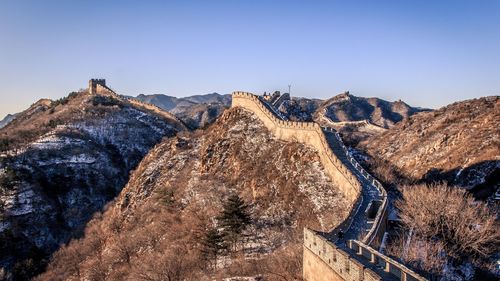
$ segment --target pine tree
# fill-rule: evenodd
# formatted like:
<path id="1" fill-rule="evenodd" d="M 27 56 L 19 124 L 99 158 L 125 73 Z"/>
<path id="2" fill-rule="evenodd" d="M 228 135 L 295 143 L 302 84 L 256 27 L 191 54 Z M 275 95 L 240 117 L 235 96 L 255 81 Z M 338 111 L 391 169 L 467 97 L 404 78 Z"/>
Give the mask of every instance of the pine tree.
<path id="1" fill-rule="evenodd" d="M 223 206 L 223 210 L 220 216 L 217 218 L 221 227 L 223 227 L 223 232 L 225 240 L 234 246 L 239 238 L 241 237 L 242 233 L 248 226 L 251 222 L 251 218 L 248 210 L 249 206 L 236 194 L 230 196 Z"/>
<path id="2" fill-rule="evenodd" d="M 212 260 L 214 264 L 215 269 L 217 265 L 217 258 L 222 255 L 226 248 L 226 244 L 224 242 L 223 235 L 219 232 L 217 228 L 212 227 L 207 230 L 202 241 L 202 245 L 203 247 L 201 251 L 204 257 L 208 260 Z"/>

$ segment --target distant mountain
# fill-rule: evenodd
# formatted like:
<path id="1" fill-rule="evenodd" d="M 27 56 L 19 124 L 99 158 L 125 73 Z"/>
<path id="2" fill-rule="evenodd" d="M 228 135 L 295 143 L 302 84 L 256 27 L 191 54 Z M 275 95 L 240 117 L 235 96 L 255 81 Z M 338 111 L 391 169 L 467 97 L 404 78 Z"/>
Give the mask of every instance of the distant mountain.
<path id="1" fill-rule="evenodd" d="M 214 122 L 217 117 L 231 104 L 231 95 L 221 95 L 217 93 L 210 93 L 212 94 L 201 95 L 197 95 L 179 98 L 160 94 L 154 95 L 146 95 L 142 94 L 132 98 L 145 102 L 153 104 L 174 114 L 184 122 L 191 128 L 194 129 L 203 127 Z"/>
<path id="2" fill-rule="evenodd" d="M 7 114 L 0 122 L 0 129 L 4 127 L 13 120 L 14 120 L 17 114 Z"/>
<path id="3" fill-rule="evenodd" d="M 332 127 L 338 130 L 344 136 L 346 141 L 356 143 L 371 136 L 379 134 L 387 129 L 392 127 L 397 123 L 416 113 L 430 110 L 416 107 L 412 107 L 401 101 L 391 102 L 377 98 L 367 98 L 354 96 L 346 92 L 325 100 L 302 98 L 294 98 L 285 101 L 279 106 L 278 110 L 290 120 L 303 121 L 315 121 L 323 126 Z"/>
<path id="4" fill-rule="evenodd" d="M 500 98 L 496 96 L 482 98 L 457 102 L 431 112 L 422 112 L 414 115 L 404 120 L 385 132 L 367 140 L 360 144 L 361 149 L 367 151 L 371 156 L 384 162 L 389 163 L 403 176 L 415 181 L 444 181 L 452 185 L 457 185 L 470 189 L 479 197 L 487 197 L 500 187 Z"/>
<path id="5" fill-rule="evenodd" d="M 119 193 L 128 180 L 129 172 L 133 170 L 146 153 L 165 137 L 172 136 L 186 128 L 176 117 L 157 108 L 108 93 L 92 95 L 85 91 L 71 94 L 67 97 L 55 101 L 44 99 L 35 103 L 28 109 L 16 115 L 16 118 L 0 130 L 0 268 L 5 268 L 8 274 L 13 274 L 14 280 L 25 280 L 42 269 L 50 254 L 72 238 L 81 236 L 83 228 L 96 211 L 100 210 Z"/>
<path id="6" fill-rule="evenodd" d="M 231 95 L 227 94 L 228 95 L 221 95 L 217 93 L 212 93 L 210 94 L 189 96 L 181 99 L 185 99 L 196 103 L 204 103 L 208 104 L 213 103 L 220 103 L 230 107 L 231 103 Z"/>
<path id="7" fill-rule="evenodd" d="M 430 110 L 412 107 L 401 101 L 391 102 L 377 98 L 368 98 L 353 96 L 347 92 L 333 97 L 323 102 L 315 112 L 315 119 L 320 122 L 325 123 L 332 123 L 365 121 L 385 129 L 389 128 L 401 121 L 418 112 Z"/>

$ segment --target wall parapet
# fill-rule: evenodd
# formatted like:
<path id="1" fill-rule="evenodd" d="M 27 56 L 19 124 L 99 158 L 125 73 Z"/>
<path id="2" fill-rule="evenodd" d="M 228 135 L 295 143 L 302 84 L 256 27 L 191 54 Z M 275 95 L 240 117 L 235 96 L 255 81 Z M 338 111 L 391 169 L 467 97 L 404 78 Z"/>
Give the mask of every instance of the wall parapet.
<path id="1" fill-rule="evenodd" d="M 356 170 L 367 180 L 374 186 L 376 187 L 378 191 L 382 198 L 382 204 L 378 209 L 372 226 L 366 235 L 362 239 L 363 243 L 370 245 L 377 236 L 379 236 L 379 230 L 382 223 L 384 223 L 383 219 L 387 214 L 388 202 L 387 197 L 387 193 L 385 189 L 381 183 L 367 172 L 350 154 L 347 148 L 343 142 L 338 132 L 334 132 L 335 136 L 340 143 L 348 159 Z"/>
<path id="2" fill-rule="evenodd" d="M 332 243 L 314 231 L 306 228 L 304 230 L 304 251 L 309 251 L 321 260 L 325 266 L 332 270 L 343 280 L 394 280 L 417 281 L 425 281 L 427 280 L 415 272 L 398 262 L 389 257 L 384 255 L 367 245 L 357 240 L 349 240 L 346 249 Z M 312 274 L 308 271 L 305 275 Z M 305 276 L 306 279 L 311 276 Z"/>
<path id="3" fill-rule="evenodd" d="M 384 260 L 390 270 L 392 265 L 393 271 L 399 269 L 401 280 L 426 280 L 417 274 L 386 256 L 368 246 L 381 234 L 381 227 L 387 214 L 388 203 L 387 194 L 381 183 L 367 172 L 351 155 L 337 132 L 327 128 L 323 128 L 315 122 L 304 122 L 288 121 L 278 118 L 279 114 L 270 110 L 258 96 L 245 92 L 234 92 L 232 96 L 232 107 L 240 106 L 253 112 L 278 139 L 297 141 L 313 147 L 319 152 L 320 159 L 326 171 L 354 206 L 346 220 L 334 229 L 331 234 L 350 227 L 354 217 L 358 212 L 362 199 L 363 185 L 354 172 L 342 162 L 332 150 L 325 135 L 328 130 L 333 133 L 350 163 L 359 174 L 363 178 L 378 191 L 381 201 L 371 226 L 362 238 L 362 242 L 355 240 L 348 240 L 348 247 L 343 249 L 315 232 L 306 228 L 304 230 L 304 251 L 309 251 L 318 258 L 344 280 L 384 280 L 389 279 L 396 280 L 391 272 L 379 271 L 376 267 L 361 263 L 359 257 L 352 254 L 352 247 L 357 247 L 361 249 L 360 253 L 367 252 L 375 256 L 374 260 Z M 304 279 L 309 280 L 321 280 L 321 278 L 310 276 L 304 269 Z"/>
<path id="4" fill-rule="evenodd" d="M 258 97 L 250 93 L 242 92 L 234 92 L 232 96 L 232 106 L 240 106 L 250 110 L 260 118 L 268 129 L 276 136 L 280 139 L 287 140 L 295 140 L 315 148 L 319 153 L 321 161 L 326 171 L 334 181 L 342 190 L 351 203 L 355 202 L 359 196 L 362 188 L 356 177 L 341 161 L 332 151 L 329 146 L 325 135 L 320 125 L 314 122 L 305 122 L 287 121 L 277 118 L 276 115 L 269 110 Z"/>
<path id="5" fill-rule="evenodd" d="M 116 92 L 106 85 L 106 79 L 89 79 L 89 88 L 88 90 L 91 95 L 99 94 L 100 95 L 106 95 L 112 97 L 117 98 L 128 103 L 142 108 L 150 111 L 164 118 L 174 120 L 178 122 L 173 126 L 177 129 L 182 130 L 186 129 L 186 125 L 178 118 L 174 115 L 167 111 L 166 111 L 155 105 L 150 103 L 146 103 L 133 98 L 128 97 L 117 94 Z"/>
<path id="6" fill-rule="evenodd" d="M 421 276 L 401 263 L 383 254 L 369 246 L 359 241 L 355 240 L 349 240 L 347 244 L 349 248 L 370 261 L 371 263 L 384 269 L 384 271 L 399 277 L 403 280 L 409 280 L 426 281 L 427 279 Z"/>

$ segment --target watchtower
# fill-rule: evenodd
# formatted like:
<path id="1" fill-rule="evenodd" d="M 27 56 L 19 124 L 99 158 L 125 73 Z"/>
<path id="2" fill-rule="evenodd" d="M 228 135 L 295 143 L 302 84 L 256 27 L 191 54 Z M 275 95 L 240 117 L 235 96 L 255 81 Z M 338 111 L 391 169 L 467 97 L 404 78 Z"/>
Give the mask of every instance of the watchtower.
<path id="1" fill-rule="evenodd" d="M 96 93 L 96 89 L 97 85 L 102 85 L 100 86 L 106 87 L 106 83 L 105 79 L 90 79 L 89 82 L 89 92 L 90 94 L 94 94 Z"/>

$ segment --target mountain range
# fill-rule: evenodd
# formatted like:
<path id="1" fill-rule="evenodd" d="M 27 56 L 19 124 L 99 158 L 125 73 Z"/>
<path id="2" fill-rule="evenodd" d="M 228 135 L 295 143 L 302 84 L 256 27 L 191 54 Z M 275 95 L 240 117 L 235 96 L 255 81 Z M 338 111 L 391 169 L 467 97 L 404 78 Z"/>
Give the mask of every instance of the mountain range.
<path id="1" fill-rule="evenodd" d="M 24 111 L 9 117 L 0 130 L 0 251 L 0 276 L 16 280 L 27 280 L 40 273 L 37 280 L 65 280 L 72 279 L 105 280 L 143 279 L 152 280 L 179 279 L 202 280 L 208 276 L 218 279 L 246 276 L 271 279 L 277 276 L 286 279 L 301 278 L 301 234 L 304 226 L 326 231 L 333 228 L 346 217 L 349 207 L 347 201 L 327 177 L 318 159 L 318 152 L 304 145 L 277 140 L 254 115 L 240 108 L 230 108 L 231 96 L 216 93 L 180 98 L 163 95 L 143 95 L 127 97 L 111 93 L 92 94 L 82 90 L 55 101 L 43 98 Z M 418 182 L 444 182 L 469 189 L 481 200 L 491 200 L 499 187 L 499 97 L 489 97 L 459 102 L 434 110 L 412 107 L 401 101 L 391 102 L 376 98 L 365 98 L 343 93 L 326 100 L 293 97 L 282 102 L 275 110 L 291 121 L 314 121 L 323 126 L 336 129 L 349 146 L 349 151 L 375 175 L 389 186 Z M 213 225 L 226 200 L 237 193 L 248 206 L 252 220 L 241 244 L 236 245 L 214 270 L 203 258 L 202 237 Z"/>

